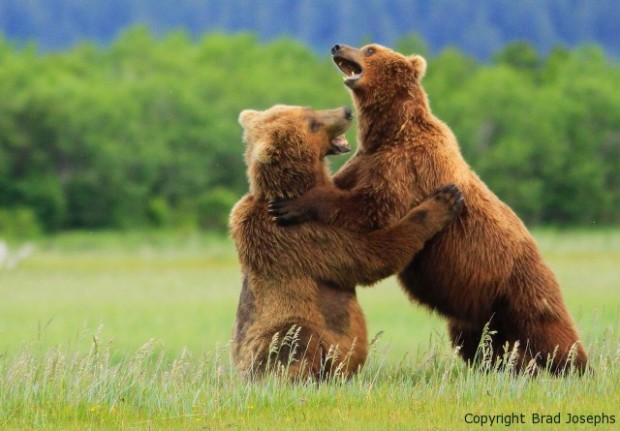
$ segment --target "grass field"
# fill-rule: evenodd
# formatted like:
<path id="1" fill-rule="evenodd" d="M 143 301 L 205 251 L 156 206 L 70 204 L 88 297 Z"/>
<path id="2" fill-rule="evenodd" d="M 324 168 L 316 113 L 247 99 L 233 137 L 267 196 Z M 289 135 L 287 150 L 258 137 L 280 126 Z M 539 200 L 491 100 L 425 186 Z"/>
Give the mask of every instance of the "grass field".
<path id="1" fill-rule="evenodd" d="M 382 332 L 362 373 L 350 381 L 292 385 L 271 377 L 257 384 L 240 380 L 231 366 L 228 348 L 241 279 L 231 242 L 211 236 L 153 233 L 67 234 L 35 242 L 35 252 L 13 269 L 0 269 L 0 430 L 58 429 L 169 430 L 259 429 L 464 430 L 492 427 L 519 429 L 620 429 L 620 230 L 568 231 L 537 230 L 535 234 L 543 253 L 560 278 L 564 293 L 596 372 L 592 375 L 556 379 L 544 374 L 535 379 L 501 373 L 484 373 L 464 366 L 451 352 L 442 319 L 407 301 L 393 278 L 358 293 L 368 321 L 370 337 Z M 536 423 L 537 414 L 545 414 L 543 421 L 561 420 L 561 424 Z"/>

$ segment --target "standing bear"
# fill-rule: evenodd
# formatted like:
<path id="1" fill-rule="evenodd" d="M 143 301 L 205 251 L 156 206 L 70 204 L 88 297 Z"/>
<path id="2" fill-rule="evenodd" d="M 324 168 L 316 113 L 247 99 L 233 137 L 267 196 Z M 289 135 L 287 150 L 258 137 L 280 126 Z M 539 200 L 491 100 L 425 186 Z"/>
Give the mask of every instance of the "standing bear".
<path id="1" fill-rule="evenodd" d="M 399 275 L 400 282 L 410 297 L 448 317 L 451 340 L 465 360 L 474 361 L 486 323 L 494 334 L 492 346 L 497 358 L 506 345 L 513 349 L 518 343 L 521 354 L 518 366 L 525 366 L 533 357 L 542 368 L 548 366 L 553 373 L 562 373 L 569 358 L 579 371 L 586 369 L 587 357 L 563 300 L 556 276 L 543 261 L 533 238 L 517 215 L 494 195 L 463 159 L 456 139 L 449 127 L 432 114 L 421 80 L 426 70 L 426 61 L 419 55 L 405 56 L 373 43 L 360 49 L 336 44 L 332 49 L 333 60 L 342 72 L 359 114 L 358 151 L 333 177 L 337 188 L 317 186 L 297 200 L 272 202 L 270 210 L 282 225 L 310 219 L 359 232 L 371 232 L 394 223 L 440 184 L 453 183 L 462 189 L 466 204 L 462 214 L 456 222 L 426 245 Z"/>
<path id="2" fill-rule="evenodd" d="M 295 198 L 315 186 L 328 189 L 334 186 L 325 161 L 327 155 L 349 151 L 348 144 L 343 134 L 351 124 L 351 111 L 344 108 L 316 112 L 310 108 L 279 105 L 262 112 L 251 110 L 242 111 L 238 120 L 244 129 L 245 153 L 250 190 L 233 208 L 230 218 L 230 233 L 236 246 L 243 276 L 243 281 L 234 329 L 232 350 L 234 362 L 240 371 L 248 376 L 259 376 L 267 370 L 284 371 L 291 379 L 320 378 L 332 375 L 350 376 L 362 366 L 367 356 L 367 332 L 364 317 L 356 298 L 355 285 L 373 283 L 403 269 L 413 255 L 423 247 L 424 243 L 456 218 L 463 206 L 460 190 L 453 186 L 443 187 L 387 228 L 367 233 L 352 232 L 336 226 L 312 222 L 285 228 L 277 225 L 268 211 L 268 202 L 278 198 Z"/>

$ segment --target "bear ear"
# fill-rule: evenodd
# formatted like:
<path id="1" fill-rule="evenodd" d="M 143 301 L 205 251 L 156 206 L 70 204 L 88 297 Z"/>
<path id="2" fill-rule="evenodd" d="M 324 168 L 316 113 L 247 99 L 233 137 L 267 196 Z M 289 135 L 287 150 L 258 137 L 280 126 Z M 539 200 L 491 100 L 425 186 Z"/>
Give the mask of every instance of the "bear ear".
<path id="1" fill-rule="evenodd" d="M 427 64 L 426 60 L 422 56 L 418 55 L 413 55 L 406 57 L 415 70 L 416 79 L 420 80 L 423 78 L 426 72 Z"/>
<path id="2" fill-rule="evenodd" d="M 243 127 L 246 128 L 252 123 L 260 116 L 260 112 L 255 110 L 247 109 L 240 112 L 238 119 L 239 124 Z"/>

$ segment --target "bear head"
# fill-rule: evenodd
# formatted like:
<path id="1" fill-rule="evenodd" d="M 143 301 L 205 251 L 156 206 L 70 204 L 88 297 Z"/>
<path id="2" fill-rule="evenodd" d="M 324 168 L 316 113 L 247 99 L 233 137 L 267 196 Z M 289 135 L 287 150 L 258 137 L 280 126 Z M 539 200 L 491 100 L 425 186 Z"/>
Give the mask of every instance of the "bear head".
<path id="1" fill-rule="evenodd" d="M 377 44 L 370 44 L 358 49 L 342 44 L 332 46 L 332 58 L 337 67 L 345 74 L 344 79 L 345 85 L 352 91 L 354 99 L 359 108 L 384 104 L 391 105 L 398 101 L 412 97 L 418 97 L 425 101 L 425 95 L 421 89 L 420 82 L 426 71 L 426 60 L 420 55 L 405 56 L 390 49 Z"/>
<path id="2" fill-rule="evenodd" d="M 251 193 L 260 199 L 269 200 L 285 198 L 289 199 L 299 196 L 314 186 L 329 184 L 331 181 L 324 156 L 349 152 L 350 148 L 344 134 L 350 126 L 352 121 L 351 109 L 345 107 L 327 110 L 314 110 L 308 107 L 281 105 L 277 105 L 265 111 L 245 110 L 240 113 L 239 122 L 244 131 L 243 139 L 246 144 L 245 159 Z"/>

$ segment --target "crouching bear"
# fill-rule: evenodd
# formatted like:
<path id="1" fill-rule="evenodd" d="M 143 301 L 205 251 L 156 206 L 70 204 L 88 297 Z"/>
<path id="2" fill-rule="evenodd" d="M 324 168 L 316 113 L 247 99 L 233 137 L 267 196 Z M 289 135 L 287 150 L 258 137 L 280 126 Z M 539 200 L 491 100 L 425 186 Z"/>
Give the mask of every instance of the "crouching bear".
<path id="1" fill-rule="evenodd" d="M 268 212 L 268 203 L 276 199 L 296 198 L 314 186 L 333 187 L 324 156 L 350 151 L 344 134 L 351 124 L 351 111 L 345 108 L 317 111 L 304 107 L 277 105 L 265 111 L 245 110 L 240 114 L 239 121 L 244 130 L 245 154 L 250 190 L 233 208 L 229 223 L 230 234 L 235 243 L 242 270 L 243 280 L 233 336 L 233 359 L 240 372 L 250 377 L 259 376 L 267 370 L 281 372 L 293 379 L 322 378 L 335 375 L 350 376 L 362 366 L 367 356 L 367 331 L 363 314 L 356 298 L 355 284 L 369 285 L 403 269 L 417 251 L 431 238 L 456 218 L 463 206 L 461 192 L 454 186 L 443 186 L 395 223 L 383 229 L 363 234 L 316 222 L 312 222 L 286 227 L 278 226 Z"/>

